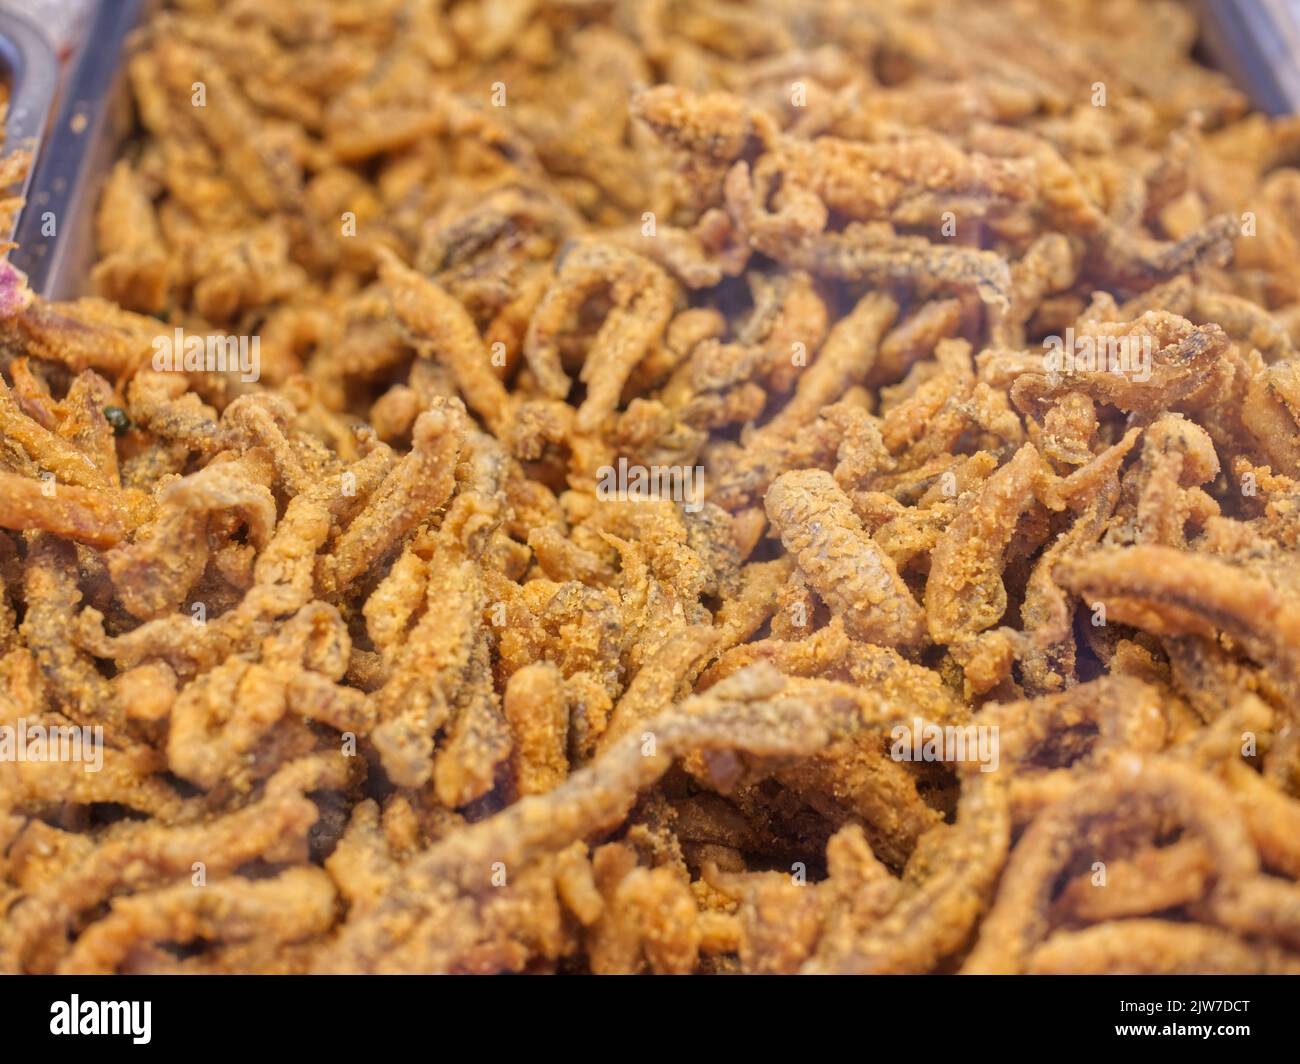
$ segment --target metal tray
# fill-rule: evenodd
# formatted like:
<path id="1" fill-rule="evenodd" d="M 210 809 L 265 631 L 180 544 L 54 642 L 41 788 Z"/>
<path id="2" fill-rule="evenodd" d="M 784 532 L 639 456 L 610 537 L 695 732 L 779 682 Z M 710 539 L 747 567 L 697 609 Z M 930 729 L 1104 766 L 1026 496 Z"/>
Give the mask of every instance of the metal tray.
<path id="1" fill-rule="evenodd" d="M 1209 58 L 1229 75 L 1250 98 L 1253 106 L 1273 116 L 1300 112 L 1300 4 L 1295 0 L 1199 0 L 1196 9 Z"/>
<path id="2" fill-rule="evenodd" d="M 29 150 L 37 159 L 55 98 L 59 73 L 59 63 L 51 46 L 36 27 L 12 11 L 0 9 L 0 77 L 9 89 L 9 103 L 4 126 L 4 151 Z M 5 194 L 18 193 L 26 196 L 32 185 L 33 174 L 30 170 L 23 186 L 15 190 L 5 190 Z M 13 233 L 1 233 L 0 239 L 7 240 L 13 238 Z"/>
<path id="3" fill-rule="evenodd" d="M 133 122 L 123 59 L 127 36 L 148 8 L 147 0 L 110 0 L 98 4 L 84 40 L 73 57 L 53 120 L 49 124 L 29 183 L 28 200 L 12 238 L 19 244 L 10 259 L 28 275 L 32 289 L 49 299 L 70 299 L 83 294 L 84 281 L 95 258 L 94 220 L 100 187 Z M 43 233 L 43 218 L 52 212 L 56 224 L 54 236 Z"/>
<path id="4" fill-rule="evenodd" d="M 158 6 L 159 0 L 100 0 L 85 38 L 72 60 L 53 123 L 46 123 L 59 79 L 58 61 L 40 34 L 24 20 L 0 8 L 0 62 L 14 88 L 6 145 L 40 148 L 28 184 L 28 201 L 12 237 L 20 245 L 10 257 L 28 275 L 33 290 L 50 299 L 70 299 L 84 294 L 85 282 L 95 258 L 94 219 L 102 182 L 132 128 L 133 116 L 124 63 L 128 34 Z M 1300 113 L 1300 0 L 1194 0 L 1208 57 L 1235 79 L 1256 108 L 1272 114 Z M 57 223 L 57 236 L 42 234 L 43 218 L 52 211 Z"/>

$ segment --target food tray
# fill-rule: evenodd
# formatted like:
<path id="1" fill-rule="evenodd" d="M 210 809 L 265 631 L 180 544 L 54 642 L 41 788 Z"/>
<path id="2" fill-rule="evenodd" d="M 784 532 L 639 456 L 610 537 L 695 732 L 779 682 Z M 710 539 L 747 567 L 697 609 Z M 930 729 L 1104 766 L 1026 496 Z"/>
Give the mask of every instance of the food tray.
<path id="1" fill-rule="evenodd" d="M 83 44 L 73 58 L 52 122 L 46 131 L 29 182 L 28 201 L 13 235 L 19 247 L 12 255 L 13 262 L 28 275 L 33 290 L 49 299 L 70 299 L 80 294 L 94 254 L 94 211 L 101 183 L 131 125 L 131 107 L 126 88 L 126 74 L 123 59 L 128 34 L 151 8 L 147 0 L 115 0 L 97 5 Z M 57 223 L 54 236 L 43 234 L 42 219 L 51 211 Z M 10 18 L 0 13 L 0 28 Z M 46 44 L 50 64 L 56 63 Z"/>
<path id="2" fill-rule="evenodd" d="M 1254 107 L 1273 115 L 1290 114 L 1300 110 L 1300 5 L 1295 0 L 1200 0 L 1198 11 L 1208 58 L 1230 75 L 1249 96 Z"/>
<path id="3" fill-rule="evenodd" d="M 14 12 L 0 8 L 0 78 L 9 89 L 9 105 L 5 120 L 4 151 L 27 150 L 37 157 L 55 98 L 58 78 L 58 62 L 52 48 L 36 27 Z M 6 193 L 27 195 L 33 175 L 29 172 L 27 180 L 21 188 Z M 2 237 L 7 241 L 14 235 L 6 232 Z"/>
<path id="4" fill-rule="evenodd" d="M 85 41 L 72 60 L 67 87 L 51 125 L 46 129 L 58 81 L 58 60 L 39 32 L 24 20 L 0 8 L 0 62 L 15 88 L 5 144 L 33 147 L 35 164 L 28 180 L 29 201 L 11 237 L 20 245 L 10 258 L 28 275 L 32 289 L 48 299 L 69 299 L 84 294 L 84 282 L 94 259 L 94 215 L 100 187 L 133 122 L 124 62 L 129 33 L 155 9 L 158 0 L 113 0 L 97 4 Z M 1300 5 L 1294 0 L 1199 0 L 1197 7 L 1208 57 L 1232 76 L 1258 108 L 1273 114 L 1300 113 L 1300 67 L 1293 58 L 1300 54 Z M 42 220 L 51 211 L 59 222 L 55 236 L 42 234 Z"/>

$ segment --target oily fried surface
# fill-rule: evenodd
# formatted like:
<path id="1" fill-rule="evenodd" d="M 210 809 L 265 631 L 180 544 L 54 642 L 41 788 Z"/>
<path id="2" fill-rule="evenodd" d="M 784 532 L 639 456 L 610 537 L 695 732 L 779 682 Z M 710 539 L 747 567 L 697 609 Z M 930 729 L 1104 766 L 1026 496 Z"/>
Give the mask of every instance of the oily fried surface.
<path id="1" fill-rule="evenodd" d="M 611 1 L 174 0 L 137 35 L 128 64 L 139 126 L 107 177 L 95 221 L 100 255 L 81 300 L 46 304 L 0 264 L 0 972 L 57 972 L 1297 972 L 1300 962 L 1300 194 L 1296 122 L 1251 115 L 1227 80 L 1190 59 L 1197 29 L 1184 5 L 1166 2 Z M 176 331 L 258 339 L 257 378 L 154 361 Z M 94 737 L 99 758 L 15 755 L 33 732 Z M 961 752 L 899 744 L 914 729 L 970 740 Z M 0 163 L 0 187 L 27 165 L 13 154 Z"/>

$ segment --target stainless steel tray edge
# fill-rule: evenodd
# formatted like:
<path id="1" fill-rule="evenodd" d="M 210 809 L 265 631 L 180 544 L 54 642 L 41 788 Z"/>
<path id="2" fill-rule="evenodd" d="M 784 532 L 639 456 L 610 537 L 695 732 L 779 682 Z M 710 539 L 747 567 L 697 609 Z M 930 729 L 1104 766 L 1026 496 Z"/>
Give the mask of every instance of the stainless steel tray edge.
<path id="1" fill-rule="evenodd" d="M 13 11 L 0 8 L 0 66 L 7 75 L 10 93 L 4 128 L 4 151 L 26 150 L 32 152 L 33 164 L 20 188 L 11 191 L 26 196 L 31 188 L 34 171 L 58 87 L 59 65 L 57 57 L 45 37 L 35 26 Z M 13 235 L 5 232 L 0 237 L 7 239 Z"/>
<path id="2" fill-rule="evenodd" d="M 98 5 L 86 36 L 74 59 L 53 120 L 47 131 L 29 184 L 28 201 L 13 235 L 19 246 L 12 255 L 12 262 L 27 273 L 33 290 L 48 299 L 71 299 L 81 295 L 95 252 L 94 224 L 99 188 L 131 123 L 123 57 L 128 34 L 138 24 L 147 6 L 146 0 L 113 0 Z M 52 213 L 56 232 L 49 234 L 43 221 Z"/>

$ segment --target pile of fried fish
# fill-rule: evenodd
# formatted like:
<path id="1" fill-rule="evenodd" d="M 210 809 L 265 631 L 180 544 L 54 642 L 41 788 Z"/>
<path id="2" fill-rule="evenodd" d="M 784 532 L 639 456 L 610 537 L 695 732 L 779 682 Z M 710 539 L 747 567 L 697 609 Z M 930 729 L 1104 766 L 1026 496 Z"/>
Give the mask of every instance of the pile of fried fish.
<path id="1" fill-rule="evenodd" d="M 139 125 L 106 178 L 96 218 L 99 256 L 81 300 L 47 303 L 12 265 L 0 265 L 0 972 L 110 972 L 1300 972 L 1300 180 L 1300 121 L 1254 115 L 1228 80 L 1191 59 L 1198 26 L 1182 3 L 1129 0 L 501 0 L 174 0 L 136 33 L 127 63 Z M 256 355 L 239 373 L 211 366 L 213 347 Z"/>

